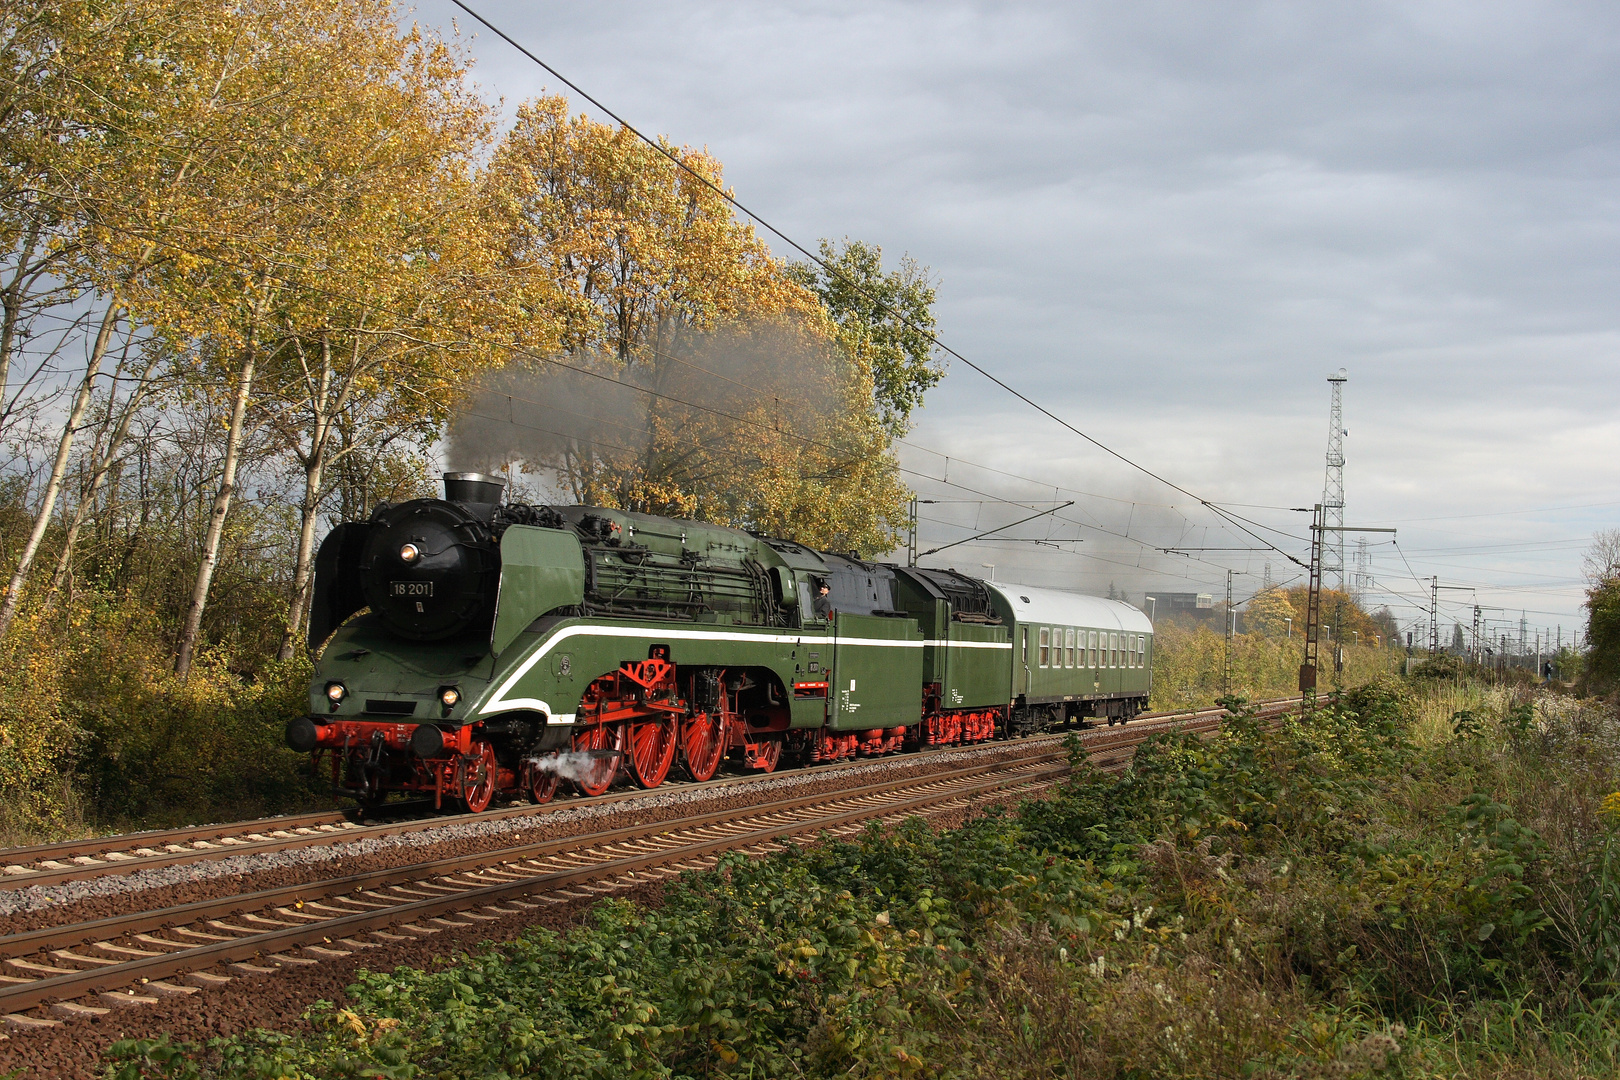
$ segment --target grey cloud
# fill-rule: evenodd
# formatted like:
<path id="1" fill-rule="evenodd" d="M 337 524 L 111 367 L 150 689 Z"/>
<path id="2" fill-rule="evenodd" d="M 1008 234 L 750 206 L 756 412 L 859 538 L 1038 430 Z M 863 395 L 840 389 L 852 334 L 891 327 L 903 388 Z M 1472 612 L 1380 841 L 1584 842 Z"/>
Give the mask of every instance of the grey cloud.
<path id="1" fill-rule="evenodd" d="M 1601 3 L 1107 4 L 842 3 L 808 7 L 610 2 L 538 7 L 505 0 L 487 14 L 645 129 L 714 151 L 741 197 L 803 241 L 847 234 L 911 253 L 941 277 L 940 325 L 949 342 L 1063 414 L 1209 497 L 1278 505 L 1311 502 L 1321 490 L 1327 370 L 1347 365 L 1351 516 L 1363 521 L 1620 500 L 1614 471 L 1620 256 L 1620 8 Z M 988 385 L 958 364 L 923 412 L 917 439 L 1002 468 L 1126 497 L 1139 477 L 991 394 Z M 556 83 L 486 33 L 474 44 L 482 83 L 512 104 Z M 1615 515 L 1603 510 L 1473 521 L 1469 535 L 1576 537 Z M 1478 562 L 1481 581 L 1571 580 L 1578 560 L 1566 552 Z M 1573 627 L 1579 590 L 1503 592 L 1497 601 L 1560 609 Z M 1411 523 L 1402 544 L 1441 552 L 1455 523 Z M 1465 575 L 1468 558 L 1438 555 L 1416 572 Z M 446 26 L 455 9 L 430 0 L 416 17 Z M 985 435 L 992 416 L 1012 426 Z"/>

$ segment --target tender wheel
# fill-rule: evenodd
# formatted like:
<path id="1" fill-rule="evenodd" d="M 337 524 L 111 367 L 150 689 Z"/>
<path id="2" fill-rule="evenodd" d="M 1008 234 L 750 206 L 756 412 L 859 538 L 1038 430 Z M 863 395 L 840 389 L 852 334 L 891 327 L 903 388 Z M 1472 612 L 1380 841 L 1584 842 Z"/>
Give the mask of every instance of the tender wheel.
<path id="1" fill-rule="evenodd" d="M 473 752 L 463 760 L 460 771 L 461 779 L 461 789 L 460 800 L 468 812 L 479 813 L 489 806 L 495 792 L 498 774 L 498 766 L 493 747 L 487 742 L 474 742 Z"/>
<path id="2" fill-rule="evenodd" d="M 576 730 L 573 735 L 573 751 L 576 756 L 571 769 L 571 781 L 582 796 L 596 796 L 605 793 L 611 786 L 618 773 L 624 751 L 623 725 L 618 723 L 592 724 Z"/>
<path id="3" fill-rule="evenodd" d="M 628 728 L 628 763 L 631 779 L 641 788 L 654 788 L 661 784 L 666 777 L 674 760 L 677 748 L 676 721 L 672 718 L 653 718 L 643 721 L 630 721 Z"/>

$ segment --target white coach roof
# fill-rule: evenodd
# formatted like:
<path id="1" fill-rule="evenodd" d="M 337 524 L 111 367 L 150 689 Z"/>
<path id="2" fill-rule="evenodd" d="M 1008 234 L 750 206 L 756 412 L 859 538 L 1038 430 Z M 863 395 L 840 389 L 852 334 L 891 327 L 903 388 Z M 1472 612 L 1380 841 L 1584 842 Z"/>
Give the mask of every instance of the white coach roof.
<path id="1" fill-rule="evenodd" d="M 1038 588 L 1014 584 L 985 582 L 987 586 L 1003 597 L 1018 621 L 1044 625 L 1056 625 L 1153 633 L 1152 623 L 1144 613 L 1130 604 L 1104 598 L 1058 590 Z"/>

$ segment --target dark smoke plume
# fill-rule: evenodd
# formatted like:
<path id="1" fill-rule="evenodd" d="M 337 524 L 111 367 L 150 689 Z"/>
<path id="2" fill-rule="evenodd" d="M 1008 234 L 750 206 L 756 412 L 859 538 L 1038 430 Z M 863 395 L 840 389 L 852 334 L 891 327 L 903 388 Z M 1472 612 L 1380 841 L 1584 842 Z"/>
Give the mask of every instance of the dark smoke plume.
<path id="1" fill-rule="evenodd" d="M 684 491 L 713 482 L 717 470 L 750 468 L 752 449 L 773 438 L 818 439 L 838 413 L 850 384 L 848 363 L 827 341 L 787 321 L 735 324 L 714 333 L 680 333 L 635 363 L 585 352 L 517 362 L 491 373 L 452 418 L 447 437 L 447 462 L 452 469 L 483 472 L 520 471 L 549 478 L 566 498 L 586 498 L 611 483 L 623 491 L 660 485 Z"/>

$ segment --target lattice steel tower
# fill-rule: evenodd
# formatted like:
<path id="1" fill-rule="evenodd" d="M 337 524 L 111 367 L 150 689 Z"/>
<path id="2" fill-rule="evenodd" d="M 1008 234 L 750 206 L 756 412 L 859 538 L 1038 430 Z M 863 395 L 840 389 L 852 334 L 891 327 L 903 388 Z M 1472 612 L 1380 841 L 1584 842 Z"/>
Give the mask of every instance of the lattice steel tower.
<path id="1" fill-rule="evenodd" d="M 1324 529 L 1322 559 L 1322 577 L 1325 585 L 1331 576 L 1335 581 L 1334 588 L 1345 589 L 1344 524 L 1344 492 L 1343 471 L 1345 462 L 1343 445 L 1342 388 L 1347 379 L 1347 369 L 1342 368 L 1327 377 L 1331 388 L 1331 406 L 1326 461 L 1326 473 L 1323 502 Z"/>
<path id="2" fill-rule="evenodd" d="M 1372 584 L 1370 554 L 1367 537 L 1359 535 L 1353 559 L 1353 571 L 1351 579 L 1352 589 L 1352 597 L 1358 605 L 1364 605 L 1365 594 Z"/>

